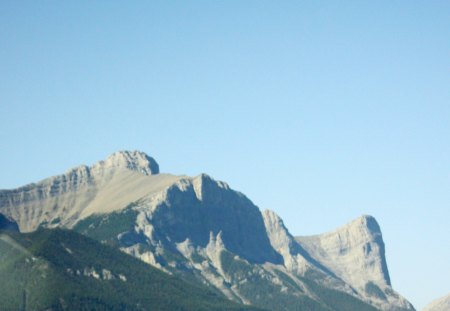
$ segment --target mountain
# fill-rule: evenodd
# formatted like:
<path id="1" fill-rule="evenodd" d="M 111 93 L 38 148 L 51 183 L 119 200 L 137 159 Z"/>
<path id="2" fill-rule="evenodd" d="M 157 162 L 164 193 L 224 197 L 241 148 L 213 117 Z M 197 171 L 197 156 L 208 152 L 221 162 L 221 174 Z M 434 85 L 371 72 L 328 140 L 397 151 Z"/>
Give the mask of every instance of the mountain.
<path id="1" fill-rule="evenodd" d="M 61 175 L 16 189 L 0 191 L 0 212 L 17 222 L 22 232 L 31 232 L 41 227 L 52 228 L 59 227 L 68 228 L 120 249 L 161 270 L 180 277 L 189 282 L 202 284 L 236 302 L 279 310 L 414 310 L 411 304 L 392 289 L 384 253 L 384 246 L 380 229 L 374 218 L 364 216 L 333 232 L 313 237 L 293 237 L 278 216 L 272 211 L 261 212 L 245 195 L 233 190 L 226 184 L 204 174 L 194 177 L 160 174 L 157 162 L 142 152 L 121 151 L 90 167 L 81 166 Z"/>
<path id="2" fill-rule="evenodd" d="M 0 209 L 5 214 L 16 220 L 22 232 L 30 232 L 35 230 L 40 226 L 44 224 L 49 227 L 55 227 L 59 226 L 70 227 L 77 221 L 94 213 L 107 213 L 121 209 L 131 202 L 152 192 L 159 193 L 181 177 L 159 174 L 159 167 L 155 160 L 141 152 L 132 152 L 124 151 L 114 153 L 105 160 L 90 167 L 83 165 L 72 169 L 61 175 L 49 178 L 35 184 L 30 184 L 17 189 L 0 191 Z"/>
<path id="3" fill-rule="evenodd" d="M 207 290 L 204 286 L 187 283 L 176 277 L 168 275 L 116 249 L 107 246 L 72 231 L 57 229 L 40 229 L 32 233 L 20 234 L 9 231 L 0 231 L 0 291 L 1 303 L 0 310 L 257 310 L 228 301 L 220 294 Z"/>
<path id="4" fill-rule="evenodd" d="M 446 311 L 450 310 L 450 294 L 448 295 L 440 298 L 427 305 L 422 311 Z"/>

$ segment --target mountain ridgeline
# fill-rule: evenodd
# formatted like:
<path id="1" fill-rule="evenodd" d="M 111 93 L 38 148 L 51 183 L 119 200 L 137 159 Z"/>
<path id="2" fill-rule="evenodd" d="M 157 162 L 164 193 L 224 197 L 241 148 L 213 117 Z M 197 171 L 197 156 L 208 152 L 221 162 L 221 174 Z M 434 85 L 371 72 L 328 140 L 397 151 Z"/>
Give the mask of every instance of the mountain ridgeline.
<path id="1" fill-rule="evenodd" d="M 233 190 L 225 183 L 217 181 L 204 174 L 194 177 L 161 174 L 155 160 L 140 151 L 121 151 L 92 166 L 80 166 L 64 174 L 16 189 L 0 191 L 0 213 L 17 224 L 21 232 L 33 232 L 41 228 L 61 228 L 70 229 L 122 251 L 161 271 L 206 288 L 213 293 L 236 303 L 274 310 L 318 310 L 322 311 L 371 310 L 401 311 L 414 310 L 412 305 L 392 289 L 384 252 L 384 244 L 380 228 L 373 216 L 363 216 L 334 231 L 317 236 L 295 237 L 291 235 L 280 217 L 270 210 L 262 212 L 243 194 Z"/>

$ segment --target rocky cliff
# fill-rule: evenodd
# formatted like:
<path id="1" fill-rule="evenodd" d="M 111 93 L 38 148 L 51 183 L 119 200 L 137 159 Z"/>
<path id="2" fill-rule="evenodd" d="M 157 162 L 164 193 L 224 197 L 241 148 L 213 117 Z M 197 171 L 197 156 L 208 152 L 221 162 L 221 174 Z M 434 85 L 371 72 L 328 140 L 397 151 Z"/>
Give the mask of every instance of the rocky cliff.
<path id="1" fill-rule="evenodd" d="M 296 238 L 297 242 L 318 262 L 329 271 L 346 283 L 351 285 L 356 292 L 360 295 L 371 301 L 376 305 L 381 308 L 394 303 L 403 308 L 411 307 L 411 305 L 392 290 L 385 255 L 385 249 L 380 228 L 375 218 L 368 216 L 361 216 L 361 217 L 334 231 L 320 235 Z"/>

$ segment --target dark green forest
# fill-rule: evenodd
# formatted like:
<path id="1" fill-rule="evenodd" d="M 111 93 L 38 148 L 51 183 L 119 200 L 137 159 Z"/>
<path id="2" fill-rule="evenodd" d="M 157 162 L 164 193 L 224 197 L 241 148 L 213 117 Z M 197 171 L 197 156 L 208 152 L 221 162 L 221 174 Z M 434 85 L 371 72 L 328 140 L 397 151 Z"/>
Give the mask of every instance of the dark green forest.
<path id="1" fill-rule="evenodd" d="M 184 282 L 183 280 L 160 271 L 137 259 L 107 245 L 103 244 L 72 231 L 57 229 L 53 230 L 42 229 L 25 235 L 10 231 L 0 231 L 0 311 L 17 310 L 217 310 L 257 310 L 231 302 L 219 294 L 210 291 L 205 287 Z"/>

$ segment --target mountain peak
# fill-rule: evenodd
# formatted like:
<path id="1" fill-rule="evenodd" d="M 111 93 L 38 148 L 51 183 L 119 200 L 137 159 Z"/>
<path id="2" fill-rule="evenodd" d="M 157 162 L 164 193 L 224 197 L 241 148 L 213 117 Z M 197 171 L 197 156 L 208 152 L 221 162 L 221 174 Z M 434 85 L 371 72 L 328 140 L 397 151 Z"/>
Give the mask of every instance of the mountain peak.
<path id="1" fill-rule="evenodd" d="M 371 282 L 382 287 L 391 285 L 385 257 L 385 248 L 380 227 L 374 217 L 365 215 L 359 217 L 347 224 L 333 231 L 318 235 L 307 237 L 297 237 L 297 241 L 310 252 L 313 257 L 340 277 L 352 284 L 358 285 L 363 288 L 367 283 Z M 348 262 L 354 262 L 349 267 Z"/>
<path id="2" fill-rule="evenodd" d="M 375 232 L 381 232 L 380 226 L 379 225 L 377 221 L 374 216 L 368 215 L 363 215 L 358 218 L 354 221 L 359 221 L 359 222 L 367 227 L 370 231 Z"/>
<path id="3" fill-rule="evenodd" d="M 146 175 L 154 175 L 159 174 L 159 165 L 153 158 L 149 156 L 145 153 L 140 151 L 128 151 L 118 151 L 110 155 L 106 160 L 99 162 L 96 166 L 98 165 L 103 168 L 125 168 L 137 171 L 142 173 Z"/>
<path id="4" fill-rule="evenodd" d="M 377 221 L 373 216 L 367 215 L 362 215 L 357 218 L 349 222 L 341 227 L 334 230 L 333 232 L 340 232 L 356 230 L 360 231 L 364 231 L 366 235 L 374 236 L 381 235 L 381 230 L 379 225 Z"/>

